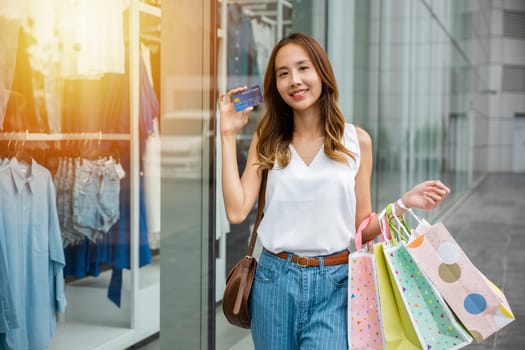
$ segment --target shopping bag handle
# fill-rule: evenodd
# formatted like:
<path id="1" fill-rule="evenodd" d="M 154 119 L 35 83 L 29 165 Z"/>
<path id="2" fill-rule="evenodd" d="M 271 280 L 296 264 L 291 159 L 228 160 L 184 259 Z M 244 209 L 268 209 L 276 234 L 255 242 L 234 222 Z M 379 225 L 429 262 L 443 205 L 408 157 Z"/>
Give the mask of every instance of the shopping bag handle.
<path id="1" fill-rule="evenodd" d="M 356 233 L 354 241 L 356 250 L 361 250 L 362 246 L 362 232 L 368 225 L 374 216 L 377 215 L 373 211 L 369 216 L 363 219 L 360 224 Z"/>
<path id="2" fill-rule="evenodd" d="M 388 244 L 390 242 L 391 238 L 389 226 L 386 221 L 386 208 L 381 211 L 381 212 L 378 216 L 378 220 L 380 228 L 382 240 L 386 243 Z"/>
<path id="3" fill-rule="evenodd" d="M 395 205 L 390 203 L 386 208 L 386 216 L 389 228 L 395 233 L 392 236 L 393 245 L 397 245 L 397 240 L 408 241 L 411 235 L 407 224 L 403 217 L 399 218 L 396 214 Z M 397 228 L 392 219 L 393 217 L 397 224 Z"/>
<path id="4" fill-rule="evenodd" d="M 419 224 L 424 224 L 423 219 L 414 213 L 412 209 L 411 208 L 407 208 L 406 211 L 407 212 L 412 215 L 412 216 L 418 223 Z"/>

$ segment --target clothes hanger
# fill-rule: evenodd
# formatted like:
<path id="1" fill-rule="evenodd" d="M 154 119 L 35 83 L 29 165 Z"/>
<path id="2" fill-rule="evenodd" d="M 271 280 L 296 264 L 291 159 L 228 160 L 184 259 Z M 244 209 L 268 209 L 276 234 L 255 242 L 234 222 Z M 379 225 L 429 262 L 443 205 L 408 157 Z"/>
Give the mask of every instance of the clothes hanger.
<path id="1" fill-rule="evenodd" d="M 18 138 L 15 144 L 15 152 L 14 157 L 20 162 L 25 163 L 29 165 L 31 165 L 32 161 L 32 156 L 26 151 L 25 146 L 26 138 L 27 140 L 28 131 L 26 131 L 26 137 L 24 138 L 19 147 L 19 140 Z"/>
<path id="2" fill-rule="evenodd" d="M 12 154 L 11 145 L 13 139 L 12 137 L 8 137 L 7 145 L 0 155 L 0 160 L 1 160 L 5 158 L 11 158 Z M 14 136 L 14 134 L 15 133 L 11 132 L 9 134 Z"/>

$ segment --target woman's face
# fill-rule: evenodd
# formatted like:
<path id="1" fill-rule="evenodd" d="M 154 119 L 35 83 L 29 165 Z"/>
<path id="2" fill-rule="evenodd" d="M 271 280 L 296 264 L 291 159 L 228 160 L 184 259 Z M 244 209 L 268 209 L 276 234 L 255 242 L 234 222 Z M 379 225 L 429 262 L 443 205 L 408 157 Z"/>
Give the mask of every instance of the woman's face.
<path id="1" fill-rule="evenodd" d="M 275 69 L 277 89 L 280 95 L 287 104 L 295 111 L 299 111 L 303 112 L 313 108 L 318 108 L 318 102 L 322 92 L 322 81 L 305 50 L 301 46 L 292 43 L 286 45 L 279 49 L 275 58 Z"/>

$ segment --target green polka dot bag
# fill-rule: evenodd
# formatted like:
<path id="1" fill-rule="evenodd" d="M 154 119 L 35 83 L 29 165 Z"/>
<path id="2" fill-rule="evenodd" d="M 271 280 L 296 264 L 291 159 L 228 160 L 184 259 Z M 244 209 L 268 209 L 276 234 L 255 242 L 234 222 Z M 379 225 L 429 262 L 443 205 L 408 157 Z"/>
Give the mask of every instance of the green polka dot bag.
<path id="1" fill-rule="evenodd" d="M 390 230 L 390 240 L 386 241 L 383 248 L 384 254 L 392 284 L 396 286 L 398 294 L 402 300 L 418 338 L 422 349 L 428 350 L 433 349 L 447 350 L 463 348 L 472 342 L 472 338 L 455 316 L 438 291 L 422 271 L 410 254 L 407 247 L 410 237 L 406 224 L 403 219 L 399 220 L 392 211 L 393 206 L 389 205 L 381 220 Z"/>

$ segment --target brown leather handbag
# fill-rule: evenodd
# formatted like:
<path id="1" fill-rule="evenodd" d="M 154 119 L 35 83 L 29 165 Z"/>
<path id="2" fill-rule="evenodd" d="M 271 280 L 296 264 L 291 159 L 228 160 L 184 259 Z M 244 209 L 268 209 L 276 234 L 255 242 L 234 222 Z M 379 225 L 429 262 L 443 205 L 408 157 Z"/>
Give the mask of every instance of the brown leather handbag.
<path id="1" fill-rule="evenodd" d="M 253 252 L 257 236 L 257 230 L 263 215 L 263 209 L 265 201 L 265 191 L 266 187 L 267 171 L 265 170 L 262 175 L 262 181 L 258 201 L 258 207 L 252 234 L 246 255 L 237 262 L 227 275 L 226 284 L 222 302 L 224 315 L 230 324 L 243 328 L 250 329 L 251 325 L 251 317 L 249 309 L 249 300 L 257 265 L 257 260 L 253 256 Z"/>

